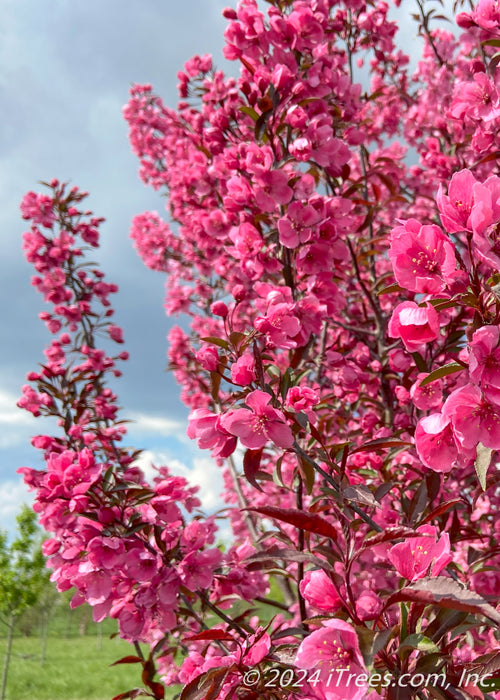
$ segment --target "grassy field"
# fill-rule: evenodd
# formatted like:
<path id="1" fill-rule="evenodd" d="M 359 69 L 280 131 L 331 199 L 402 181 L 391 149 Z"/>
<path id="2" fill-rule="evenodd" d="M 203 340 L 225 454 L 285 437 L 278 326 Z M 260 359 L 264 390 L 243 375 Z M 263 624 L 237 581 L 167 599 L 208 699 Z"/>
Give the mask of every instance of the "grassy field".
<path id="1" fill-rule="evenodd" d="M 133 648 L 121 639 L 110 639 L 103 635 L 100 648 L 97 636 L 76 637 L 68 639 L 49 637 L 47 643 L 45 664 L 41 666 L 41 641 L 36 637 L 18 637 L 14 638 L 13 651 L 7 685 L 7 700 L 109 700 L 116 695 L 136 687 L 142 687 L 140 679 L 140 666 L 136 664 L 130 665 L 108 666 L 121 657 L 134 653 Z M 3 665 L 5 650 L 5 639 L 0 639 L 0 664 Z M 166 697 L 173 697 L 173 691 L 169 696 L 168 689 Z"/>

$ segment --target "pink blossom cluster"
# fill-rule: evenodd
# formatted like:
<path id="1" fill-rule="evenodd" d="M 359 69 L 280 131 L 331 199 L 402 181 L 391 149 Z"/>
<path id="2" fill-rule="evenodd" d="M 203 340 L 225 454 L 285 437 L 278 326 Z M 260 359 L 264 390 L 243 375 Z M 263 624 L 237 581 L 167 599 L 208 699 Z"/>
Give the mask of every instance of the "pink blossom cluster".
<path id="1" fill-rule="evenodd" d="M 189 487 L 185 479 L 171 476 L 163 466 L 150 486 L 133 462 L 137 454 L 118 445 L 126 431 L 119 416 L 115 393 L 106 385 L 107 376 L 119 376 L 115 361 L 128 357 L 124 352 L 113 358 L 95 344 L 103 330 L 112 342 L 123 343 L 122 329 L 110 321 L 113 314 L 107 295 L 117 287 L 104 283 L 102 274 L 91 265 L 82 264 L 81 250 L 72 247 L 77 234 L 86 229 L 88 213 L 71 206 L 85 197 L 75 187 L 70 191 L 53 181 L 49 212 L 47 196 L 28 194 L 22 204 L 22 212 L 46 223 L 42 235 L 36 225 L 24 237 L 28 260 L 47 275 L 56 267 L 60 270 L 68 299 L 81 304 L 82 314 L 69 320 L 57 300 L 52 299 L 53 311 L 43 316 L 50 320 L 49 329 L 54 334 L 64 330 L 45 352 L 47 360 L 40 373 L 31 372 L 18 405 L 34 414 L 55 415 L 63 432 L 58 438 L 43 434 L 32 439 L 34 446 L 44 451 L 46 470 L 23 467 L 19 469 L 29 487 L 36 492 L 35 509 L 43 526 L 52 536 L 44 542 L 44 552 L 53 571 L 52 578 L 59 590 L 75 589 L 72 605 L 91 604 L 97 622 L 108 615 L 118 620 L 121 636 L 132 641 L 158 642 L 168 630 L 176 635 L 185 623 L 179 610 L 184 600 L 214 587 L 214 600 L 219 586 L 226 596 L 241 592 L 249 598 L 267 585 L 256 575 L 244 576 L 239 572 L 242 553 L 231 549 L 226 558 L 214 544 L 216 528 L 213 518 L 202 518 L 193 511 L 201 505 L 195 494 L 197 487 Z M 100 220 L 92 218 L 90 226 L 97 226 Z M 220 572 L 220 580 L 215 583 L 214 572 Z M 77 255 L 81 260 L 77 268 L 73 262 Z M 37 278 L 32 283 L 43 292 Z M 92 246 L 99 244 L 93 233 Z M 63 251 L 60 240 L 68 243 Z"/>
<path id="2" fill-rule="evenodd" d="M 36 509 L 53 538 L 45 545 L 59 588 L 76 588 L 75 603 L 90 602 L 97 618 L 117 617 L 123 637 L 151 645 L 149 661 L 139 659 L 150 695 L 164 697 L 148 665 L 155 658 L 164 684 L 183 683 L 183 700 L 205 697 L 235 700 L 263 697 L 341 700 L 397 696 L 382 680 L 444 669 L 453 688 L 467 669 L 490 669 L 499 656 L 498 495 L 496 451 L 500 450 L 500 204 L 498 156 L 500 13 L 494 0 L 482 0 L 458 16 L 455 34 L 434 27 L 435 10 L 417 2 L 424 52 L 412 76 L 386 2 L 355 0 L 269 0 L 264 9 L 254 0 L 240 0 L 236 9 L 227 9 L 224 56 L 240 66 L 239 78 L 226 78 L 207 55 L 192 57 L 178 75 L 178 110 L 166 107 L 150 85 L 135 85 L 124 111 L 143 182 L 166 193 L 173 226 L 152 211 L 136 216 L 131 227 L 134 245 L 147 266 L 166 275 L 165 311 L 188 316 L 189 326 L 170 330 L 168 359 L 190 412 L 187 434 L 221 466 L 233 539 L 226 553 L 216 546 L 215 520 L 201 516 L 194 490 L 162 468 L 151 485 L 133 465 L 135 453 L 118 445 L 124 431 L 107 378 L 126 355 L 110 356 L 97 342 L 100 332 L 117 344 L 124 341 L 107 299 L 115 290 L 93 266 L 74 266 L 86 246 L 97 245 L 98 220 L 76 208 L 83 194 L 52 183 L 52 196 L 29 193 L 22 205 L 23 215 L 34 222 L 24 247 L 38 274 L 33 283 L 53 308 L 41 317 L 57 337 L 47 350 L 43 371 L 30 374 L 20 404 L 36 415 L 56 415 L 64 435 L 34 438 L 46 455 L 47 471 L 23 470 L 27 483 L 37 490 Z M 275 667 L 292 672 L 288 682 L 270 691 L 265 675 Z M 430 697 L 429 691 L 407 687 L 405 698 Z M 363 65 L 370 75 L 370 87 L 355 82 Z M 249 688 L 246 672 L 258 671 L 258 682 Z M 407 163 L 408 147 L 417 152 L 418 164 Z M 347 666 L 359 682 L 349 682 L 341 672 Z M 463 697 L 480 697 L 470 682 Z"/>
<path id="3" fill-rule="evenodd" d="M 475 461 L 478 444 L 493 450 L 500 448 L 500 408 L 498 390 L 499 327 L 495 320 L 497 300 L 488 281 L 500 266 L 500 260 L 495 253 L 497 220 L 500 212 L 496 212 L 500 180 L 494 175 L 480 183 L 469 170 L 460 170 L 449 181 L 448 194 L 440 187 L 436 200 L 444 231 L 436 225 L 421 225 L 413 219 L 392 230 L 389 254 L 398 284 L 408 291 L 425 295 L 426 302 L 405 301 L 396 306 L 388 326 L 388 333 L 395 338 L 401 338 L 408 352 L 424 351 L 425 347 L 443 340 L 442 327 L 455 322 L 458 309 L 470 306 L 472 294 L 477 300 L 477 307 L 482 315 L 481 323 L 477 315 L 468 334 L 467 348 L 460 352 L 464 356 L 459 384 L 444 401 L 441 392 L 432 392 L 432 384 L 427 384 L 428 400 L 424 403 L 413 384 L 411 398 L 417 407 L 424 410 L 434 408 L 441 409 L 421 418 L 416 427 L 415 437 L 418 454 L 424 466 L 445 473 L 456 467 L 469 466 Z M 425 375 L 419 379 L 419 393 L 427 391 L 421 383 L 427 381 Z M 443 302 L 450 309 L 440 318 L 439 310 Z"/>

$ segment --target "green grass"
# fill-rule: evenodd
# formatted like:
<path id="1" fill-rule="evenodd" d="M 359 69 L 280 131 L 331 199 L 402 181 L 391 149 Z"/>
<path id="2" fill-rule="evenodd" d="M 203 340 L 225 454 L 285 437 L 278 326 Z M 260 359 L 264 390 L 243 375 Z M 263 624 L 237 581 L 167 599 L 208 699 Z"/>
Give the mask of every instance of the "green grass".
<path id="1" fill-rule="evenodd" d="M 117 630 L 116 620 L 107 619 L 98 625 L 92 621 L 92 610 L 86 605 L 71 609 L 68 604 L 71 593 L 57 594 L 51 605 L 29 610 L 17 624 L 8 678 L 6 700 L 110 700 L 115 696 L 136 687 L 142 687 L 140 664 L 125 664 L 109 667 L 112 663 L 125 656 L 136 654 L 133 646 L 117 637 L 110 638 Z M 44 619 L 48 622 L 48 633 L 45 663 L 41 665 L 42 642 L 38 635 Z M 257 604 L 256 608 L 260 619 L 265 623 L 277 612 L 272 606 Z M 6 647 L 5 628 L 0 624 L 0 681 Z M 251 606 L 248 601 L 236 601 L 230 614 L 236 616 Z M 273 581 L 270 597 L 282 603 L 282 593 Z M 165 698 L 171 700 L 180 693 L 180 686 L 166 689 Z M 209 617 L 206 623 L 210 625 L 220 621 L 215 617 Z M 85 631 L 84 637 L 79 633 Z"/>
<path id="2" fill-rule="evenodd" d="M 9 670 L 6 700 L 109 700 L 116 695 L 136 687 L 142 687 L 139 664 L 126 664 L 110 667 L 111 663 L 126 655 L 135 654 L 133 648 L 126 642 L 117 638 L 109 639 L 103 635 L 101 650 L 97 636 L 75 637 L 68 639 L 48 637 L 45 664 L 41 666 L 41 641 L 36 637 L 15 637 L 13 645 L 13 653 Z M 5 638 L 0 638 L 0 663 L 3 668 L 6 642 Z M 167 689 L 166 698 L 172 697 L 174 692 Z"/>

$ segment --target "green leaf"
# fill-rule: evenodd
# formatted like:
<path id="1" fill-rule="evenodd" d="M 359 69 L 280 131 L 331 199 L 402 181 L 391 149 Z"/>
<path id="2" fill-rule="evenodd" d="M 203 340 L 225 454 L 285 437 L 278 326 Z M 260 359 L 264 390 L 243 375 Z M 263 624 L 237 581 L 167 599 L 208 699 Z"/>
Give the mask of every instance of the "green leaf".
<path id="1" fill-rule="evenodd" d="M 491 58 L 488 67 L 488 71 L 492 76 L 495 71 L 497 67 L 500 62 L 500 51 L 497 51 Z"/>
<path id="2" fill-rule="evenodd" d="M 405 291 L 401 286 L 396 283 L 395 283 L 388 286 L 384 287 L 379 291 L 377 292 L 377 296 L 379 296 L 391 293 L 397 292 L 401 292 Z"/>
<path id="3" fill-rule="evenodd" d="M 439 652 L 439 649 L 434 642 L 423 634 L 416 633 L 410 635 L 404 639 L 397 651 L 401 651 L 407 649 L 415 649 L 431 653 Z"/>
<path id="4" fill-rule="evenodd" d="M 219 398 L 219 389 L 222 377 L 216 372 L 210 371 L 210 392 L 212 397 L 215 402 L 218 402 Z"/>
<path id="5" fill-rule="evenodd" d="M 201 340 L 208 343 L 219 346 L 220 347 L 224 349 L 229 349 L 229 344 L 225 339 L 209 336 L 207 337 L 202 337 Z"/>
<path id="6" fill-rule="evenodd" d="M 229 336 L 230 341 L 233 346 L 236 350 L 240 350 L 243 342 L 246 341 L 247 337 L 245 334 L 237 331 L 232 331 Z"/>
<path id="7" fill-rule="evenodd" d="M 281 469 L 284 455 L 281 455 L 277 462 L 274 470 L 272 475 L 273 481 L 276 484 L 280 487 L 285 487 L 283 480 L 282 473 Z"/>
<path id="8" fill-rule="evenodd" d="M 481 442 L 479 442 L 476 449 L 476 459 L 474 463 L 477 476 L 482 489 L 484 492 L 486 489 L 486 477 L 489 466 L 490 466 L 493 450 L 484 446 Z"/>
<path id="9" fill-rule="evenodd" d="M 266 370 L 269 375 L 273 377 L 277 378 L 281 377 L 281 373 L 279 369 L 276 365 L 271 365 L 266 366 Z"/>
<path id="10" fill-rule="evenodd" d="M 341 494 L 346 500 L 377 508 L 381 508 L 380 504 L 375 498 L 373 494 L 367 486 L 362 484 L 348 486 L 342 489 Z"/>
<path id="11" fill-rule="evenodd" d="M 417 367 L 420 372 L 426 372 L 428 371 L 427 366 L 425 361 L 422 357 L 418 352 L 413 352 L 412 355 L 414 361 Z"/>
<path id="12" fill-rule="evenodd" d="M 270 110 L 265 111 L 259 116 L 257 121 L 255 124 L 254 134 L 257 141 L 263 139 L 268 120 L 273 112 L 273 109 L 268 109 Z"/>
<path id="13" fill-rule="evenodd" d="M 255 123 L 259 119 L 259 115 L 256 111 L 255 109 L 250 106 L 246 105 L 244 105 L 239 108 L 239 111 L 250 116 L 253 120 Z"/>
<path id="14" fill-rule="evenodd" d="M 463 365 L 455 362 L 451 362 L 435 370 L 430 373 L 421 381 L 419 386 L 421 387 L 431 383 L 443 377 L 457 372 L 465 369 Z"/>
<path id="15" fill-rule="evenodd" d="M 316 473 L 314 467 L 310 463 L 303 459 L 298 454 L 297 458 L 300 472 L 303 478 L 307 493 L 311 495 L 314 485 L 315 477 Z"/>
<path id="16" fill-rule="evenodd" d="M 448 301 L 433 305 L 436 311 L 441 311 L 450 308 L 458 308 L 462 305 L 457 302 L 452 300 L 448 300 Z"/>

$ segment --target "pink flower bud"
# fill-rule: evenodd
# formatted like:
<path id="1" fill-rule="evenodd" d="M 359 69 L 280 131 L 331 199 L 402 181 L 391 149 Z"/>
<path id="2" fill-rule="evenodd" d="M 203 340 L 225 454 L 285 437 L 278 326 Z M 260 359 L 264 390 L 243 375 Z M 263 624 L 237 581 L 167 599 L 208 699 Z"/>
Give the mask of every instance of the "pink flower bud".
<path id="1" fill-rule="evenodd" d="M 433 306 L 427 302 L 425 307 L 418 306 L 415 302 L 408 301 L 400 304 L 395 308 L 388 325 L 388 333 L 391 338 L 401 338 L 408 352 L 414 352 L 420 349 L 422 345 L 437 339 L 440 333 L 438 315 Z"/>
<path id="2" fill-rule="evenodd" d="M 195 355 L 196 359 L 203 368 L 203 369 L 214 372 L 217 371 L 219 363 L 219 358 L 217 349 L 213 346 L 205 345 L 200 348 L 200 349 Z"/>
<path id="3" fill-rule="evenodd" d="M 211 305 L 210 309 L 212 314 L 225 318 L 228 313 L 228 307 L 224 302 L 220 301 L 216 301 Z"/>

